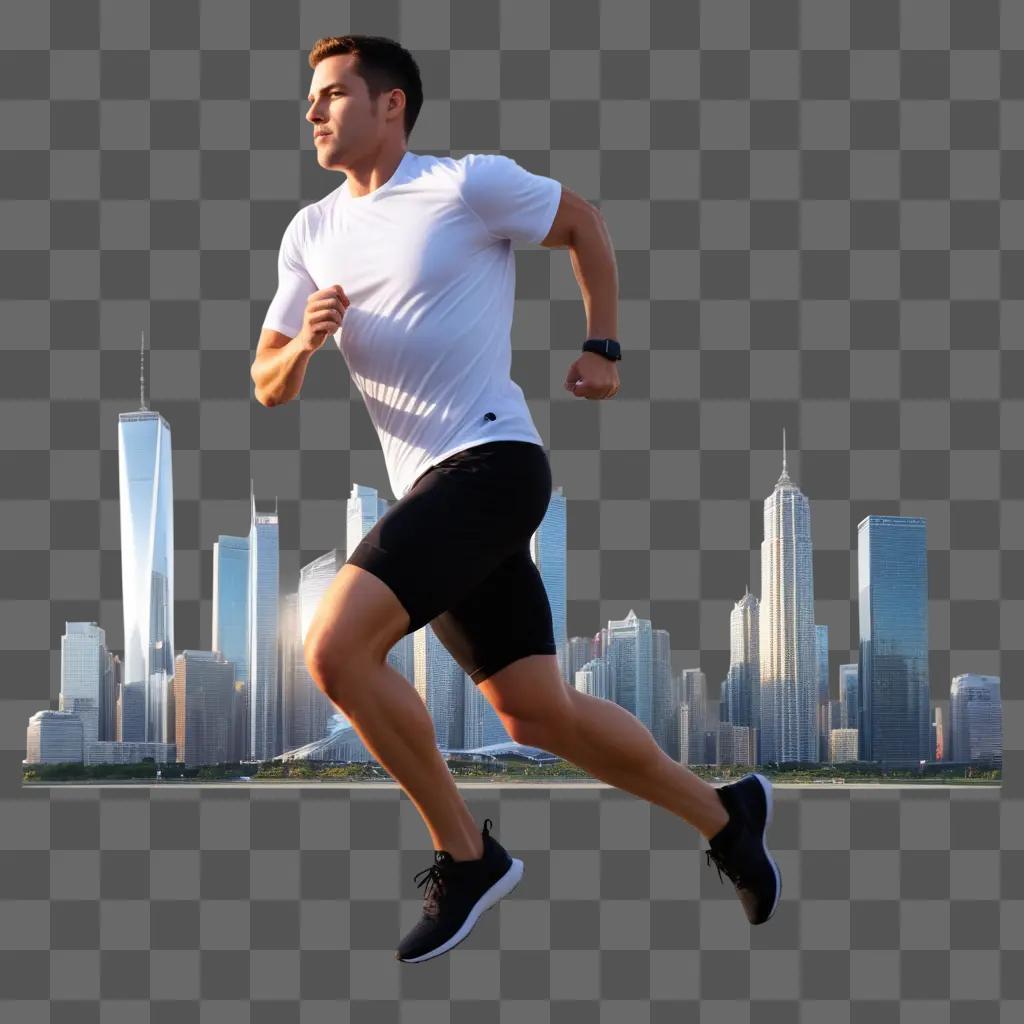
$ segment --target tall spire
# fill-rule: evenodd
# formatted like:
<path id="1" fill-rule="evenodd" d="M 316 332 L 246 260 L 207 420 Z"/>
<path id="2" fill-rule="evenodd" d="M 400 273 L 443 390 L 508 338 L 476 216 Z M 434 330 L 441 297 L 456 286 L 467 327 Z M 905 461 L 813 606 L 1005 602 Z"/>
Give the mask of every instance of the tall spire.
<path id="1" fill-rule="evenodd" d="M 785 434 L 785 428 L 783 428 L 783 451 L 782 472 L 776 484 L 776 487 L 783 485 L 791 485 L 792 483 L 788 475 L 787 466 L 786 441 Z"/>
<path id="2" fill-rule="evenodd" d="M 142 410 L 146 410 L 146 406 L 144 384 L 144 331 L 141 331 L 140 356 L 140 406 Z"/>

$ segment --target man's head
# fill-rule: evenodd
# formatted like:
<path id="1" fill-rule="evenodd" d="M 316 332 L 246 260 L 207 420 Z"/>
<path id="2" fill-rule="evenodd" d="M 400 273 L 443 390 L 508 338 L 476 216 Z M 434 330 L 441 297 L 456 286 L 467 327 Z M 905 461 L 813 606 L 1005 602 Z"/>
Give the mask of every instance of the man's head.
<path id="1" fill-rule="evenodd" d="M 404 148 L 423 103 L 422 84 L 418 67 L 411 54 L 398 43 L 385 37 L 364 35 L 347 35 L 322 38 L 315 43 L 309 55 L 309 63 L 313 70 L 309 96 L 310 107 L 306 117 L 316 132 L 327 131 L 326 138 L 313 140 L 321 167 L 341 166 L 396 141 Z"/>

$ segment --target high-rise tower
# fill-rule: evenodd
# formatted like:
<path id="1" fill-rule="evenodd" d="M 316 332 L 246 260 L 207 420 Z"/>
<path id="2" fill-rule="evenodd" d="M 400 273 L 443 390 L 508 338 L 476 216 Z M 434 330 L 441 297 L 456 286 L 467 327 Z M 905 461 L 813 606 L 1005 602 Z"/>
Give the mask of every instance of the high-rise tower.
<path id="1" fill-rule="evenodd" d="M 163 415 L 146 408 L 144 376 L 140 365 L 140 410 L 119 414 L 118 435 L 120 534 L 124 628 L 124 683 L 129 684 L 143 683 L 145 708 L 141 728 L 145 735 L 124 735 L 124 740 L 168 743 L 172 731 L 167 718 L 167 691 L 174 672 L 173 594 L 174 590 L 173 558 L 174 554 L 171 431 Z M 139 362 L 144 366 L 144 333 Z"/>
<path id="2" fill-rule="evenodd" d="M 787 469 L 784 431 L 782 472 L 771 495 L 764 501 L 764 534 L 761 549 L 761 595 L 759 613 L 760 671 L 760 759 L 764 761 L 818 761 L 818 684 L 817 641 L 814 618 L 811 530 L 808 499 L 790 479 Z"/>

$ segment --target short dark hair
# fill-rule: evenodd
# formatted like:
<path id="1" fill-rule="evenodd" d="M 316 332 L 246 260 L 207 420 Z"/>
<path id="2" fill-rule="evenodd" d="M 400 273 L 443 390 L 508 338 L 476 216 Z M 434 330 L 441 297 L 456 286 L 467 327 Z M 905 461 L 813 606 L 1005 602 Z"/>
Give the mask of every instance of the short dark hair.
<path id="1" fill-rule="evenodd" d="M 423 103 L 423 92 L 419 68 L 411 54 L 397 42 L 387 37 L 361 34 L 319 38 L 310 50 L 309 61 L 311 69 L 327 57 L 342 54 L 355 54 L 354 69 L 366 82 L 371 101 L 375 101 L 382 92 L 397 88 L 403 91 L 406 101 L 404 112 L 404 132 L 406 140 L 414 127 Z"/>

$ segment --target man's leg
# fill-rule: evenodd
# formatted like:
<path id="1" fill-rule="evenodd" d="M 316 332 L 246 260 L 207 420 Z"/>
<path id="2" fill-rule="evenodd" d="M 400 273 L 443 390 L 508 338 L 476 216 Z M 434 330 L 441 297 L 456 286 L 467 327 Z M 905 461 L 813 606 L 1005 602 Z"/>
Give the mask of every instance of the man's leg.
<path id="1" fill-rule="evenodd" d="M 373 574 L 348 563 L 344 565 L 321 602 L 308 631 L 305 648 L 306 662 L 316 683 L 349 719 L 369 750 L 408 795 L 423 818 L 431 834 L 435 850 L 446 849 L 457 860 L 478 859 L 483 853 L 481 834 L 438 749 L 433 723 L 421 697 L 409 682 L 386 662 L 387 653 L 404 634 L 409 622 L 408 614 L 389 587 Z"/>
<path id="2" fill-rule="evenodd" d="M 478 684 L 516 741 L 554 753 L 587 771 L 594 777 L 658 805 L 689 822 L 709 839 L 728 822 L 728 814 L 714 787 L 668 756 L 636 717 L 614 702 L 589 695 L 570 687 L 561 676 L 555 655 L 531 655 L 518 660 Z"/>

